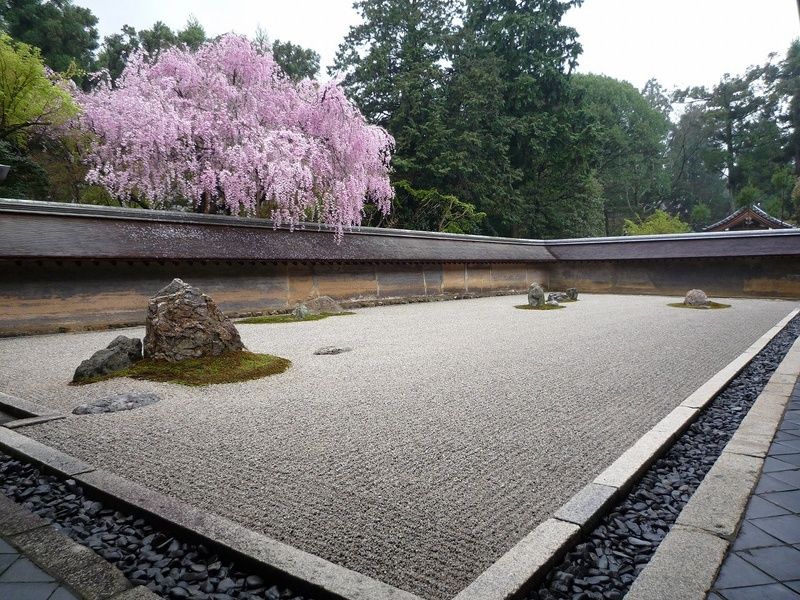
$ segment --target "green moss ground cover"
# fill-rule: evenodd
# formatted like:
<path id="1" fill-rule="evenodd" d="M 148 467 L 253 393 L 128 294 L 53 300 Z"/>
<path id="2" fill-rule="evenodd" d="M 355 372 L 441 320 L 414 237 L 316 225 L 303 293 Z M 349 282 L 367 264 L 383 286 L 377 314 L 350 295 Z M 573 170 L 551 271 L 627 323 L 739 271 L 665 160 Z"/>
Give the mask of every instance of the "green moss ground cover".
<path id="1" fill-rule="evenodd" d="M 301 322 L 316 321 L 335 316 L 345 316 L 356 314 L 352 312 L 332 313 L 323 313 L 312 314 L 303 319 L 290 314 L 266 315 L 246 318 L 236 322 L 240 324 L 265 324 L 286 323 Z"/>
<path id="2" fill-rule="evenodd" d="M 546 304 L 540 307 L 537 307 L 526 304 L 520 305 L 515 305 L 515 309 L 516 308 L 524 310 L 541 310 L 539 311 L 560 309 L 565 307 L 561 305 L 548 305 Z"/>
<path id="3" fill-rule="evenodd" d="M 672 303 L 667 304 L 672 307 L 680 308 L 684 308 L 697 310 L 701 310 L 720 309 L 728 308 L 732 305 L 710 301 L 709 301 L 708 305 L 702 306 L 694 306 L 688 305 L 682 302 Z"/>
<path id="4" fill-rule="evenodd" d="M 214 357 L 206 357 L 175 362 L 149 359 L 144 359 L 128 368 L 106 375 L 75 381 L 72 385 L 82 385 L 104 380 L 120 377 L 181 384 L 191 386 L 199 386 L 252 380 L 282 373 L 292 365 L 290 360 L 276 356 L 242 351 L 229 353 Z"/>

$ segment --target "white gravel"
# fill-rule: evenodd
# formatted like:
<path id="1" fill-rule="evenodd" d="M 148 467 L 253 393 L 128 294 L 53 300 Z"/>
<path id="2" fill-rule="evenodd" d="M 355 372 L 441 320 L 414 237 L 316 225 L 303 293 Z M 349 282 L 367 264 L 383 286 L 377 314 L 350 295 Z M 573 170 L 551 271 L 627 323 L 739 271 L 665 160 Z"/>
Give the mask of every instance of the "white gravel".
<path id="1" fill-rule="evenodd" d="M 120 334 L 143 335 L 142 329 L 0 340 L 0 390 L 62 410 L 118 391 L 145 390 L 161 394 L 163 402 L 129 412 L 72 417 L 21 431 L 85 460 L 229 518 L 335 562 L 433 600 L 449 599 L 611 462 L 664 415 L 795 307 L 791 302 L 735 299 L 727 310 L 695 311 L 667 307 L 668 298 L 594 295 L 558 311 L 538 312 L 513 309 L 524 297 L 505 297 L 363 309 L 357 315 L 307 323 L 239 326 L 247 348 L 290 358 L 294 366 L 284 374 L 252 382 L 196 388 L 119 379 L 76 388 L 66 385 L 79 362 Z M 325 345 L 350 346 L 354 351 L 334 356 L 314 356 L 313 351 Z"/>

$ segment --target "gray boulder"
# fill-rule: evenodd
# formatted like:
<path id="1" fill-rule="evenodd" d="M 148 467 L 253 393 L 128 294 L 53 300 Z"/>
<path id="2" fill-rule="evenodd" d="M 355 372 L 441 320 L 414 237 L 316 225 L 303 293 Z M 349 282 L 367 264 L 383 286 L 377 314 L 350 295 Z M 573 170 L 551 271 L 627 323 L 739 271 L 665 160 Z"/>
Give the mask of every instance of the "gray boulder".
<path id="1" fill-rule="evenodd" d="M 328 313 L 335 314 L 344 312 L 344 311 L 340 304 L 328 296 L 319 296 L 305 301 L 305 305 L 311 313 Z"/>
<path id="2" fill-rule="evenodd" d="M 578 291 L 576 288 L 572 287 L 573 288 L 567 288 L 566 293 L 567 296 L 569 300 L 576 301 L 578 300 Z"/>
<path id="3" fill-rule="evenodd" d="M 197 288 L 189 285 L 179 279 L 174 279 L 170 284 L 161 290 L 149 301 L 144 342 L 144 357 L 172 362 L 208 356 L 218 356 L 229 352 L 240 351 L 245 349 L 237 330 L 231 321 L 224 315 L 211 298 L 204 294 Z"/>
<path id="4" fill-rule="evenodd" d="M 308 307 L 302 303 L 297 304 L 292 312 L 292 316 L 299 319 L 305 319 L 312 314 Z"/>
<path id="5" fill-rule="evenodd" d="M 535 307 L 542 307 L 545 303 L 545 295 L 543 287 L 538 283 L 532 283 L 529 288 L 528 293 L 528 305 Z"/>
<path id="6" fill-rule="evenodd" d="M 76 370 L 73 377 L 74 382 L 90 378 L 109 374 L 129 367 L 142 358 L 142 341 L 137 338 L 129 338 L 125 336 L 117 336 L 107 347 L 96 352 L 88 359 L 82 361 Z"/>
<path id="7" fill-rule="evenodd" d="M 547 301 L 549 304 L 552 300 L 557 303 L 565 301 L 569 299 L 566 293 L 560 292 L 552 292 L 547 295 Z"/>
<path id="8" fill-rule="evenodd" d="M 555 300 L 551 299 L 548 299 L 546 303 L 546 305 L 551 306 L 560 306 L 559 302 Z"/>
<path id="9" fill-rule="evenodd" d="M 92 414 L 97 414 L 130 410 L 155 403 L 161 400 L 159 396 L 153 393 L 120 393 L 88 403 L 81 404 L 72 411 L 75 415 Z"/>
<path id="10" fill-rule="evenodd" d="M 709 302 L 706 294 L 703 290 L 697 289 L 692 289 L 687 292 L 685 297 L 684 304 L 690 306 L 708 306 Z"/>

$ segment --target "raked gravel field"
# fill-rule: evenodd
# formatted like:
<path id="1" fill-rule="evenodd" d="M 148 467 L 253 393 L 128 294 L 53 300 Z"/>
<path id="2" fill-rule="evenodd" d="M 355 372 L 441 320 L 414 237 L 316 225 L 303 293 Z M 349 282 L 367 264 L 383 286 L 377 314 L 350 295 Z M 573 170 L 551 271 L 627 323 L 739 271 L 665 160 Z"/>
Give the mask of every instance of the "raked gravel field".
<path id="1" fill-rule="evenodd" d="M 696 311 L 667 307 L 676 298 L 594 295 L 556 311 L 523 311 L 512 308 L 526 300 L 521 296 L 370 308 L 348 316 L 307 323 L 238 326 L 249 350 L 289 357 L 294 365 L 284 374 L 252 382 L 196 388 L 120 379 L 75 388 L 67 385 L 77 364 L 118 335 L 143 336 L 143 329 L 0 339 L 0 390 L 68 413 L 78 404 L 120 391 L 155 391 L 164 401 L 129 412 L 77 416 L 19 430 L 89 462 L 229 518 L 314 554 L 433 600 L 452 597 L 597 474 L 674 407 L 795 307 L 792 302 L 733 299 L 729 310 Z M 314 356 L 313 351 L 325 345 L 350 346 L 354 351 L 332 356 Z"/>

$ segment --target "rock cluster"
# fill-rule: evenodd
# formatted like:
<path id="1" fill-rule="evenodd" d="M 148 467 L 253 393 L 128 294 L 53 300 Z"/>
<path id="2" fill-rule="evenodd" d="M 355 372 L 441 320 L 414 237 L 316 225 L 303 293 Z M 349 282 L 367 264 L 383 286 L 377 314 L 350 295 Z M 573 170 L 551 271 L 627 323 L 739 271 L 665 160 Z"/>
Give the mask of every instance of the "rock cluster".
<path id="1" fill-rule="evenodd" d="M 700 307 L 701 306 L 708 306 L 709 302 L 708 298 L 706 294 L 703 290 L 697 289 L 692 289 L 687 292 L 684 300 L 684 304 L 688 306 Z"/>
<path id="2" fill-rule="evenodd" d="M 142 358 L 142 344 L 141 340 L 118 335 L 105 349 L 98 350 L 88 359 L 82 361 L 74 373 L 73 382 L 79 382 L 86 379 L 109 374 L 129 367 Z"/>
<path id="3" fill-rule="evenodd" d="M 572 598 L 613 600 L 623 598 L 636 577 L 646 565 L 688 501 L 735 432 L 776 368 L 800 333 L 800 317 L 796 317 L 738 376 L 731 381 L 665 455 L 653 464 L 625 498 L 617 504 L 584 541 L 569 551 L 565 559 L 548 574 L 545 584 L 528 596 L 528 600 L 549 600 Z"/>
<path id="4" fill-rule="evenodd" d="M 192 540 L 184 539 L 175 532 L 161 528 L 136 514 L 110 507 L 86 495 L 83 489 L 72 479 L 63 480 L 56 476 L 44 473 L 32 465 L 0 453 L 0 492 L 58 527 L 62 532 L 83 545 L 88 547 L 120 569 L 134 585 L 142 585 L 166 599 L 175 600 L 187 598 L 214 600 L 310 600 L 310 597 L 294 593 L 278 576 L 255 572 L 240 564 L 231 556 Z"/>
<path id="5" fill-rule="evenodd" d="M 545 303 L 545 293 L 543 288 L 540 284 L 535 282 L 530 285 L 528 291 L 528 304 L 533 307 L 542 307 Z"/>
<path id="6" fill-rule="evenodd" d="M 130 410 L 155 403 L 160 401 L 160 397 L 154 393 L 130 392 L 128 393 L 120 393 L 107 397 L 77 406 L 72 412 L 77 415 L 90 414 L 97 414 Z"/>
<path id="7" fill-rule="evenodd" d="M 170 284 L 158 292 L 148 303 L 144 352 L 145 357 L 172 362 L 208 356 L 217 356 L 230 352 L 245 350 L 235 325 L 224 315 L 211 298 L 204 294 L 197 288 L 189 285 L 178 279 L 174 279 Z"/>
<path id="8" fill-rule="evenodd" d="M 578 292 L 576 288 L 569 288 L 564 292 L 560 292 L 560 291 L 548 293 L 547 298 L 548 302 L 555 301 L 556 303 L 561 302 L 578 301 Z"/>

